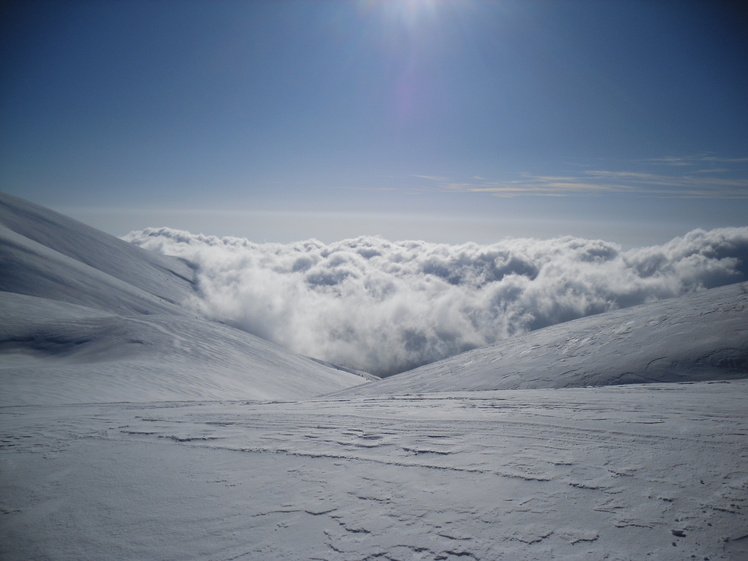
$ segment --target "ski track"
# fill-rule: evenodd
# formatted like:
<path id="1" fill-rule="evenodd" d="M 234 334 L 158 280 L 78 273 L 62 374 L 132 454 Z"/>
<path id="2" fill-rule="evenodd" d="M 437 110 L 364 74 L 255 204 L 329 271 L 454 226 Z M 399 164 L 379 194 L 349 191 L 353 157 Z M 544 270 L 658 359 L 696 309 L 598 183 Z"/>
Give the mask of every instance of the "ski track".
<path id="1" fill-rule="evenodd" d="M 387 560 L 683 559 L 738 560 L 748 555 L 746 418 L 748 381 L 581 389 L 470 392 L 374 398 L 326 398 L 297 402 L 187 402 L 91 404 L 48 407 L 0 407 L 0 523 L 0 559 L 98 559 L 197 559 L 221 561 L 260 559 Z"/>

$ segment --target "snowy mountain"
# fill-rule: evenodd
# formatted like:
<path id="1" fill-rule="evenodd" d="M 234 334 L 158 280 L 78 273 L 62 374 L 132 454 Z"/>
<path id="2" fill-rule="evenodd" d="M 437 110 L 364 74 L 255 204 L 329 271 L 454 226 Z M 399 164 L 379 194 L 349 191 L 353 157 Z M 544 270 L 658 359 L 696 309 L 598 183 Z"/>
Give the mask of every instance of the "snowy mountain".
<path id="1" fill-rule="evenodd" d="M 599 386 L 637 383 L 702 381 L 748 377 L 748 282 L 698 292 L 694 294 L 574 320 L 511 338 L 494 345 L 474 350 L 388 378 L 376 384 L 356 387 L 341 393 L 345 395 L 373 395 L 430 392 Z"/>
<path id="2" fill-rule="evenodd" d="M 555 325 L 380 381 L 363 384 L 365 375 L 299 356 L 237 329 L 198 317 L 180 304 L 194 295 L 193 269 L 183 261 L 153 254 L 24 201 L 0 194 L 0 560 L 258 561 L 262 560 L 399 561 L 683 560 L 740 561 L 748 558 L 748 448 L 748 381 L 746 377 L 746 284 L 736 284 Z"/>
<path id="3" fill-rule="evenodd" d="M 0 403 L 11 404 L 198 399 L 299 399 L 363 383 L 366 379 L 290 353 L 273 344 L 233 328 L 196 317 L 179 306 L 193 293 L 192 270 L 182 261 L 149 252 L 53 212 L 8 195 L 0 194 L 0 349 L 3 358 L 0 364 Z"/>
<path id="4" fill-rule="evenodd" d="M 187 299 L 193 291 L 192 270 L 184 262 L 140 249 L 102 232 L 59 214 L 20 199 L 0 193 L 0 230 L 3 268 L 0 272 L 0 288 L 5 292 L 12 292 L 72 303 L 121 314 L 178 313 L 178 308 L 172 305 Z"/>

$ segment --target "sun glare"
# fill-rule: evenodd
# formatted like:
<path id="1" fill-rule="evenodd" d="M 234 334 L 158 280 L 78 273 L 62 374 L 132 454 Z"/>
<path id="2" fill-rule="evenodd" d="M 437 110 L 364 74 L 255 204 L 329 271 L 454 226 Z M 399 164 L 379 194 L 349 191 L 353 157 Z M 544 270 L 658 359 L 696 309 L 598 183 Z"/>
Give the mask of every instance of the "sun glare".
<path id="1" fill-rule="evenodd" d="M 405 25 L 414 25 L 426 19 L 427 20 L 433 18 L 439 5 L 444 0 L 365 0 L 364 5 L 369 8 L 377 8 L 382 10 L 388 18 Z"/>

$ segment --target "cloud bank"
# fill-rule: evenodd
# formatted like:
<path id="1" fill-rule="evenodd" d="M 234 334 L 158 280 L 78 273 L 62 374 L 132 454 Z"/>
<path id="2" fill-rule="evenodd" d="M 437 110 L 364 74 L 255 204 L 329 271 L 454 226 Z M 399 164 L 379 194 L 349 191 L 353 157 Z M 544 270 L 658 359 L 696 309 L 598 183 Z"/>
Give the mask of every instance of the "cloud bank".
<path id="1" fill-rule="evenodd" d="M 748 279 L 748 228 L 696 230 L 662 245 L 624 251 L 615 243 L 567 237 L 548 240 L 514 239 L 488 245 L 473 244 L 450 245 L 413 241 L 392 242 L 376 237 L 361 237 L 327 245 L 315 240 L 286 244 L 256 244 L 245 239 L 207 236 L 166 228 L 150 228 L 130 233 L 123 238 L 144 248 L 187 259 L 197 267 L 200 294 L 188 304 L 207 317 L 220 320 L 277 343 L 297 353 L 386 376 L 500 340 L 516 334 L 576 318 Z"/>

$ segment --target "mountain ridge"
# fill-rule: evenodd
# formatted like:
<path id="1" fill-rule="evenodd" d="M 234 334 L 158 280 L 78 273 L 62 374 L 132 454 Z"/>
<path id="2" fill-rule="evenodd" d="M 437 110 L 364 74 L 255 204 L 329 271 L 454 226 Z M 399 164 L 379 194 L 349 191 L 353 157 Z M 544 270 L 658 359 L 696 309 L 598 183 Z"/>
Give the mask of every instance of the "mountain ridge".
<path id="1" fill-rule="evenodd" d="M 83 402 L 200 399 L 302 399 L 364 382 L 362 377 L 294 354 L 274 344 L 237 329 L 198 317 L 180 304 L 191 296 L 195 288 L 190 266 L 179 259 L 162 256 L 140 248 L 37 205 L 0 193 L 0 348 L 3 358 L 0 368 L 0 404 L 42 404 Z"/>

